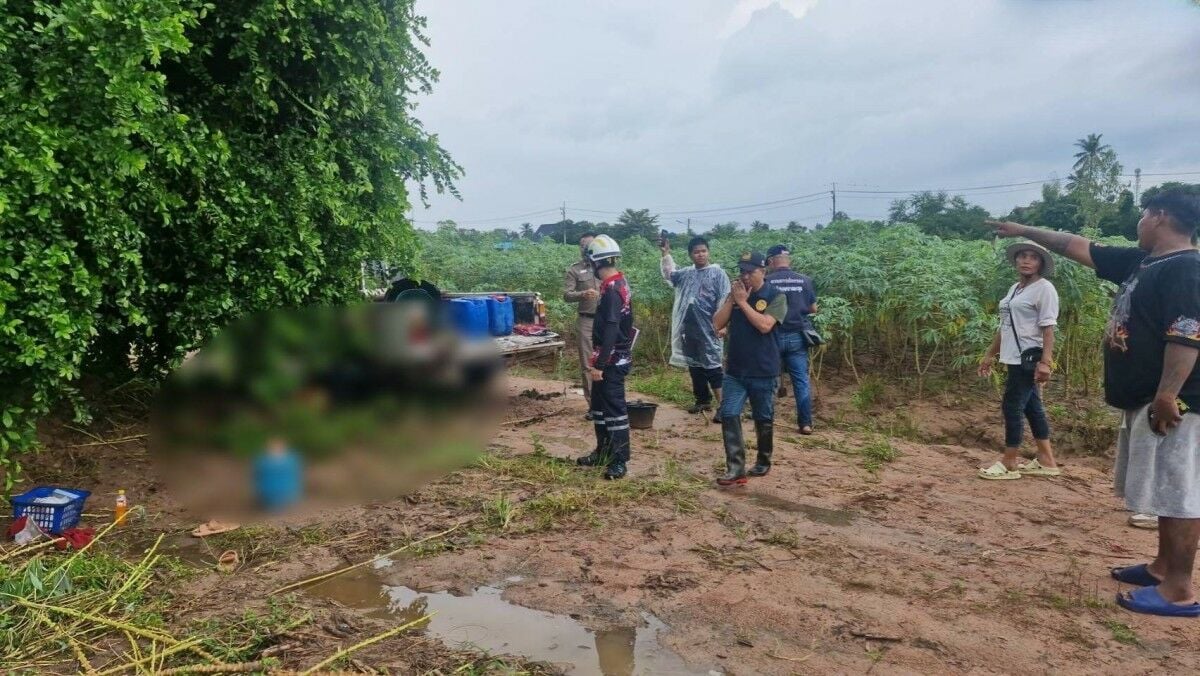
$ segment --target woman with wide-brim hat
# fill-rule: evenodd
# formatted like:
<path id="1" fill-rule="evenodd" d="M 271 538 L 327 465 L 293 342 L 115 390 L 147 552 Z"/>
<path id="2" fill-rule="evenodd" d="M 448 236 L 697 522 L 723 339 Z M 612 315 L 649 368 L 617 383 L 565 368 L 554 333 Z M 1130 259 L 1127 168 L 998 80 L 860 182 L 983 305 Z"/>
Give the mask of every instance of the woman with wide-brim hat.
<path id="1" fill-rule="evenodd" d="M 1059 308 L 1058 292 L 1047 278 L 1054 273 L 1054 261 L 1049 251 L 1036 243 L 1026 241 L 1012 244 L 1006 250 L 1006 257 L 1020 276 L 1000 302 L 1000 326 L 978 370 L 980 377 L 990 377 L 996 356 L 1008 371 L 1002 406 L 1005 429 L 1005 446 L 1002 458 L 989 467 L 980 469 L 977 476 L 984 479 L 1018 479 L 1024 476 L 1057 476 L 1061 474 L 1053 455 L 1049 427 L 1042 403 L 1040 389 L 1051 378 L 1055 332 Z M 1019 463 L 1019 450 L 1024 432 L 1023 424 L 1027 419 L 1036 444 L 1036 458 L 1026 463 Z"/>

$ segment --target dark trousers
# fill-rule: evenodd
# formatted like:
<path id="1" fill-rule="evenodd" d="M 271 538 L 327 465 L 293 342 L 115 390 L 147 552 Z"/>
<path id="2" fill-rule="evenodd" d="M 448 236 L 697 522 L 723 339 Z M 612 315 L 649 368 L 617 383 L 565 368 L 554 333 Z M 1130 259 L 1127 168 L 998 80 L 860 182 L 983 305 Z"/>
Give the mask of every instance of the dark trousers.
<path id="1" fill-rule="evenodd" d="M 697 404 L 705 405 L 711 403 L 713 396 L 712 391 L 722 387 L 723 377 L 723 369 L 719 367 L 714 368 L 688 367 L 691 379 L 694 396 Z"/>
<path id="2" fill-rule="evenodd" d="M 610 365 L 603 368 L 603 380 L 591 383 L 591 408 L 598 450 L 608 453 L 611 459 L 628 463 L 630 456 L 630 429 L 625 394 L 625 379 L 630 369 L 629 365 L 619 366 Z"/>
<path id="3" fill-rule="evenodd" d="M 1034 439 L 1039 440 L 1047 440 L 1050 436 L 1050 430 L 1033 373 L 1025 371 L 1018 365 L 1008 365 L 1007 381 L 1002 402 L 1002 408 L 1005 426 L 1005 446 L 1011 448 L 1019 447 L 1022 441 L 1024 419 L 1028 420 Z"/>

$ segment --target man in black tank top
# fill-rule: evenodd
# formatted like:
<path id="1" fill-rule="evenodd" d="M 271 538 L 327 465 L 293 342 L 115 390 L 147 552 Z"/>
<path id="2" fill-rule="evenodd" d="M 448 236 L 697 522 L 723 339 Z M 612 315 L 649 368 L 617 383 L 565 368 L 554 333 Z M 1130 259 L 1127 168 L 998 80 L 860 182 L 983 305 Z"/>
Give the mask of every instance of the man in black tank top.
<path id="1" fill-rule="evenodd" d="M 717 480 L 720 486 L 744 485 L 747 481 L 744 444 L 741 423 L 741 411 L 749 398 L 756 429 L 758 457 L 748 475 L 763 476 L 769 472 L 773 450 L 773 399 L 780 372 L 781 353 L 777 335 L 777 327 L 787 314 L 787 297 L 773 286 L 765 284 L 765 258 L 758 252 L 744 252 L 738 261 L 739 277 L 733 284 L 730 296 L 714 316 L 714 325 L 717 330 L 728 328 L 727 363 L 722 387 L 723 395 L 720 413 L 727 466 L 727 473 Z"/>

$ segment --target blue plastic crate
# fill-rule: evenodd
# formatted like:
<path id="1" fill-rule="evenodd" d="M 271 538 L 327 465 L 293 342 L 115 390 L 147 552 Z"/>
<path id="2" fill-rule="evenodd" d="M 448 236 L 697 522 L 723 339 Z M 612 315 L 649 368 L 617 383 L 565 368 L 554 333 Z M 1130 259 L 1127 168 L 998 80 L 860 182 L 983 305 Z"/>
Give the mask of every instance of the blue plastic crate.
<path id="1" fill-rule="evenodd" d="M 26 515 L 31 519 L 43 530 L 55 535 L 78 524 L 83 511 L 83 505 L 91 493 L 85 490 L 72 488 L 52 486 L 38 486 L 20 495 L 10 498 L 14 519 Z M 80 496 L 64 504 L 38 504 L 36 500 L 50 495 L 56 490 L 63 490 Z"/>

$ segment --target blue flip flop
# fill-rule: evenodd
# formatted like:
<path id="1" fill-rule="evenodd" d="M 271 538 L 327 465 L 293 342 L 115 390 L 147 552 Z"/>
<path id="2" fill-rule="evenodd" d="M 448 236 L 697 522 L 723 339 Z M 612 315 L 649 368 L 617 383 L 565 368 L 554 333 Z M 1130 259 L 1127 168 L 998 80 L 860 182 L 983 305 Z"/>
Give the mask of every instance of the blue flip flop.
<path id="1" fill-rule="evenodd" d="M 1112 577 L 1116 580 L 1123 583 L 1141 587 L 1156 586 L 1162 582 L 1148 571 L 1148 564 L 1139 564 L 1133 566 L 1112 568 L 1110 572 Z"/>
<path id="2" fill-rule="evenodd" d="M 1195 603 L 1184 605 L 1172 603 L 1164 599 L 1156 586 L 1148 586 L 1131 591 L 1128 595 L 1118 594 L 1115 601 L 1122 607 L 1133 612 L 1166 617 L 1200 617 L 1200 603 Z"/>

